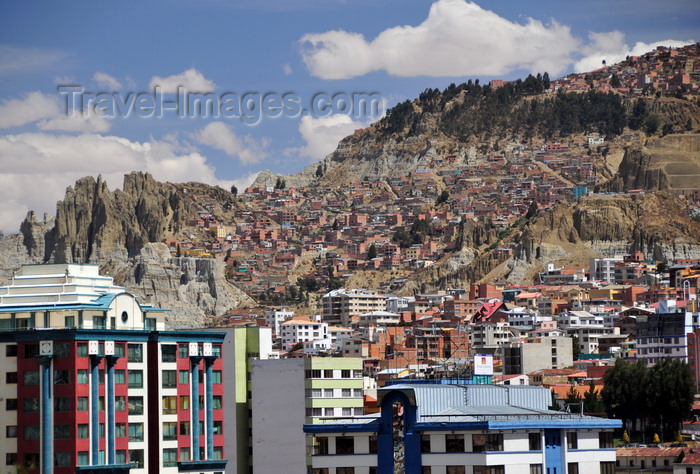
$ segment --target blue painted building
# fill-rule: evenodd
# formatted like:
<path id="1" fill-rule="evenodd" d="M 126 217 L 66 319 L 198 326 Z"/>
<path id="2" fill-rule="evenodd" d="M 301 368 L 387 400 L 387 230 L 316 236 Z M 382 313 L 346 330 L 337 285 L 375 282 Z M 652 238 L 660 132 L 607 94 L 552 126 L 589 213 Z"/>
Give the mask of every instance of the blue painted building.
<path id="1" fill-rule="evenodd" d="M 536 473 L 565 474 L 614 473 L 616 455 L 613 446 L 613 430 L 622 426 L 620 421 L 549 410 L 551 399 L 550 391 L 543 387 L 521 386 L 418 384 L 405 383 L 378 389 L 380 413 L 361 417 L 327 420 L 324 424 L 306 425 L 303 430 L 313 438 L 313 451 L 308 458 L 308 473 L 315 474 L 528 474 Z"/>

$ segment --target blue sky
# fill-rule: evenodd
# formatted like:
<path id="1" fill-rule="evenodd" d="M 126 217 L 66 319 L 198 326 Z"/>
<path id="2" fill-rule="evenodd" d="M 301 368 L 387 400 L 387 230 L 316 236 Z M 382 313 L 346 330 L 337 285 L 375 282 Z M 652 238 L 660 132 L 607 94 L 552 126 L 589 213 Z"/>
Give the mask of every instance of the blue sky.
<path id="1" fill-rule="evenodd" d="M 179 182 L 197 180 L 226 187 L 247 185 L 264 168 L 280 173 L 295 172 L 331 153 L 339 139 L 379 117 L 343 114 L 339 103 L 321 113 L 301 113 L 318 93 L 350 98 L 355 93 L 376 93 L 385 108 L 418 95 L 422 90 L 478 78 L 484 83 L 492 79 L 512 79 L 547 70 L 553 79 L 570 72 L 594 69 L 605 59 L 609 63 L 653 49 L 657 45 L 676 46 L 700 40 L 700 4 L 696 1 L 591 1 L 509 0 L 469 2 L 462 0 L 298 0 L 185 1 L 173 0 L 144 2 L 2 2 L 0 9 L 0 194 L 0 231 L 15 232 L 28 209 L 53 214 L 67 187 L 81 176 L 102 174 L 112 189 L 121 186 L 124 172 L 146 170 L 160 180 Z M 119 112 L 113 104 L 138 97 L 155 97 L 155 86 L 166 92 L 179 85 L 190 92 L 209 93 L 219 106 L 227 99 L 272 97 L 267 112 L 251 125 L 232 112 L 215 117 L 181 116 L 167 109 L 158 117 Z M 100 110 L 65 115 L 66 94 L 59 93 L 58 86 L 77 85 L 76 91 L 103 92 Z M 165 94 L 164 100 L 174 100 L 175 95 Z"/>

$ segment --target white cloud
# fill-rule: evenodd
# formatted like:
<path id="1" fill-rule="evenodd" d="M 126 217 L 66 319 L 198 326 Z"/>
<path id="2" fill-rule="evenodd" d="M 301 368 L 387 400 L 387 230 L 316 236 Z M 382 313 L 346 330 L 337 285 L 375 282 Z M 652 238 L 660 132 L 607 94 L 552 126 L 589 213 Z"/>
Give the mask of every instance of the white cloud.
<path id="1" fill-rule="evenodd" d="M 68 54 L 62 51 L 25 47 L 18 47 L 6 45 L 0 45 L 0 76 L 5 76 L 11 74 L 49 70 L 54 65 L 63 62 L 68 58 Z"/>
<path id="2" fill-rule="evenodd" d="M 163 77 L 155 76 L 151 79 L 149 86 L 152 89 L 159 85 L 164 93 L 178 93 L 178 87 L 182 87 L 188 92 L 196 92 L 205 93 L 215 91 L 216 85 L 210 80 L 205 78 L 200 72 L 193 68 L 191 68 L 182 73 L 162 78 Z"/>
<path id="3" fill-rule="evenodd" d="M 585 56 L 574 64 L 574 72 L 585 72 L 601 68 L 603 59 L 609 65 L 622 61 L 628 56 L 638 56 L 654 50 L 657 46 L 676 47 L 680 47 L 689 44 L 694 43 L 694 40 L 681 41 L 675 40 L 667 40 L 650 43 L 637 42 L 632 49 L 624 42 L 624 34 L 618 31 L 604 33 L 597 33 L 593 32 L 589 33 L 589 43 L 581 48 L 581 53 Z"/>
<path id="4" fill-rule="evenodd" d="M 60 113 L 59 103 L 56 98 L 48 96 L 40 92 L 37 91 L 26 94 L 22 99 L 14 99 L 4 100 L 0 105 L 0 128 L 6 128 L 20 126 L 42 119 L 49 117 L 57 117 Z"/>
<path id="5" fill-rule="evenodd" d="M 290 64 L 287 63 L 283 65 L 283 71 L 285 75 L 291 75 L 293 72 L 293 70 Z"/>
<path id="6" fill-rule="evenodd" d="M 342 114 L 336 114 L 328 117 L 316 118 L 309 116 L 302 117 L 299 126 L 299 131 L 306 144 L 302 147 L 286 149 L 285 153 L 296 153 L 301 156 L 310 158 L 315 161 L 320 160 L 335 150 L 339 142 L 345 137 L 352 134 L 357 129 L 364 128 L 370 123 L 353 121 L 350 116 Z"/>
<path id="7" fill-rule="evenodd" d="M 318 34 L 308 34 L 301 38 L 303 60 L 312 74 L 325 79 L 343 79 L 382 70 L 397 76 L 435 76 L 502 75 L 521 69 L 537 72 L 548 71 L 552 76 L 562 72 L 570 63 L 580 41 L 571 35 L 570 28 L 553 21 L 548 25 L 531 18 L 524 24 L 514 23 L 465 0 L 439 0 L 431 6 L 427 19 L 418 26 L 398 26 L 382 31 L 373 41 L 368 41 L 360 34 L 343 31 L 330 31 Z"/>
<path id="8" fill-rule="evenodd" d="M 79 178 L 88 175 L 96 176 L 100 173 L 112 188 L 121 186 L 124 174 L 136 170 L 143 170 L 152 174 L 157 180 L 176 182 L 196 181 L 219 185 L 229 190 L 232 183 L 237 185 L 240 189 L 251 182 L 255 177 L 250 175 L 237 180 L 220 180 L 216 178 L 214 169 L 200 153 L 180 147 L 176 140 L 162 141 L 135 142 L 122 137 L 91 134 L 74 135 L 55 135 L 47 133 L 25 133 L 21 134 L 0 136 L 0 196 L 3 205 L 0 211 L 0 230 L 15 233 L 28 210 L 35 210 L 40 216 L 44 213 L 55 214 L 56 201 L 63 198 L 65 188 Z"/>
<path id="9" fill-rule="evenodd" d="M 100 87 L 104 88 L 110 91 L 115 91 L 120 90 L 122 86 L 120 82 L 116 79 L 108 74 L 103 72 L 96 72 L 93 77 Z"/>
<path id="10" fill-rule="evenodd" d="M 260 144 L 248 135 L 241 137 L 237 136 L 227 125 L 222 122 L 212 122 L 195 135 L 195 139 L 200 143 L 222 151 L 228 155 L 237 159 L 243 164 L 249 164 L 256 163 L 267 157 L 265 150 L 268 144 L 264 141 Z"/>
<path id="11" fill-rule="evenodd" d="M 38 128 L 45 130 L 79 132 L 104 132 L 110 130 L 110 123 L 103 118 L 95 115 L 85 116 L 81 114 L 68 116 L 58 97 L 47 95 L 36 91 L 27 94 L 20 99 L 9 99 L 0 103 L 0 128 L 19 127 L 36 121 Z"/>

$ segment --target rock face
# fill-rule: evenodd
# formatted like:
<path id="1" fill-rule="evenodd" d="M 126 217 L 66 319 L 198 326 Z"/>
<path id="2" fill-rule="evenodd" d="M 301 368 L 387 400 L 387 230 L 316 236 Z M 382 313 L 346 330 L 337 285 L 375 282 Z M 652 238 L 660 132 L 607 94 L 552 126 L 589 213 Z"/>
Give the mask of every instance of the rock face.
<path id="1" fill-rule="evenodd" d="M 124 284 L 132 292 L 142 296 L 153 305 L 171 309 L 166 318 L 170 328 L 181 328 L 201 326 L 201 318 L 193 318 L 192 315 L 203 311 L 205 317 L 222 314 L 229 309 L 249 305 L 255 305 L 254 301 L 243 292 L 225 280 L 223 262 L 209 258 L 171 257 L 169 248 L 163 243 L 147 243 L 133 260 L 126 272 Z"/>
<path id="2" fill-rule="evenodd" d="M 700 181 L 700 134 L 679 134 L 668 135 L 650 143 L 643 147 L 638 146 L 627 148 L 617 173 L 612 180 L 603 187 L 608 190 L 617 192 L 638 189 L 653 191 L 671 191 L 676 194 L 683 194 L 698 188 Z"/>
<path id="3" fill-rule="evenodd" d="M 41 221 L 30 211 L 21 226 L 21 234 L 0 238 L 0 271 L 6 278 L 23 263 L 56 262 L 89 262 L 99 264 L 102 272 L 109 273 L 118 285 L 122 285 L 146 302 L 172 311 L 166 316 L 170 327 L 201 327 L 207 319 L 225 313 L 228 309 L 255 304 L 246 294 L 225 280 L 223 262 L 210 258 L 174 258 L 165 244 L 159 243 L 162 239 L 176 235 L 187 226 L 187 222 L 196 216 L 199 209 L 195 198 L 189 195 L 205 195 L 215 201 L 223 203 L 230 202 L 232 196 L 226 190 L 197 183 L 177 184 L 157 182 L 147 173 L 134 172 L 125 176 L 122 190 L 110 191 L 101 178 L 84 177 L 67 189 L 65 198 L 57 204 L 57 216 L 55 220 L 48 215 Z"/>
<path id="4" fill-rule="evenodd" d="M 591 258 L 620 256 L 640 250 L 646 259 L 661 261 L 700 258 L 700 224 L 689 217 L 684 210 L 684 202 L 664 193 L 650 194 L 596 195 L 578 200 L 574 206 L 560 205 L 540 215 L 525 226 L 520 233 L 516 230 L 511 234 L 517 243 L 514 247 L 512 256 L 495 255 L 483 247 L 499 241 L 489 220 L 464 223 L 460 226 L 457 251 L 431 267 L 414 275 L 402 290 L 403 294 L 419 291 L 425 292 L 448 288 L 464 288 L 474 281 L 496 279 L 517 284 L 532 280 L 535 273 L 543 271 L 549 262 L 558 267 L 574 265 L 588 267 Z"/>
<path id="5" fill-rule="evenodd" d="M 45 256 L 55 261 L 78 261 L 99 263 L 107 255 L 117 248 L 126 250 L 128 257 L 134 257 L 147 242 L 159 242 L 167 235 L 177 232 L 185 226 L 188 219 L 195 215 L 197 210 L 192 202 L 185 198 L 176 185 L 157 182 L 149 174 L 136 172 L 125 176 L 123 190 L 110 191 L 102 178 L 85 177 L 77 181 L 74 188 L 68 187 L 64 200 L 58 203 L 56 222 L 53 239 L 55 243 L 51 253 Z"/>

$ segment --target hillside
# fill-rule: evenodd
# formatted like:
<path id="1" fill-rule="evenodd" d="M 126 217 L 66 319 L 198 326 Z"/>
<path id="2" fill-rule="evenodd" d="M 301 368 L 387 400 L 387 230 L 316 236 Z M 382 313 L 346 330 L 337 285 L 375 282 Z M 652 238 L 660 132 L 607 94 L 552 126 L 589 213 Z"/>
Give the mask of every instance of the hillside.
<path id="1" fill-rule="evenodd" d="M 122 189 L 109 190 L 101 177 L 80 178 L 57 204 L 56 217 L 46 216 L 40 221 L 31 211 L 21 226 L 21 235 L 0 236 L 0 271 L 6 277 L 22 263 L 74 261 L 96 263 L 130 291 L 157 305 L 173 309 L 167 320 L 171 327 L 200 326 L 232 310 L 258 304 L 297 305 L 307 312 L 317 311 L 319 298 L 327 289 L 343 286 L 375 288 L 404 294 L 468 286 L 471 282 L 496 280 L 527 285 L 547 264 L 587 266 L 591 258 L 641 251 L 646 259 L 660 261 L 700 257 L 700 101 L 682 87 L 665 95 L 622 86 L 612 91 L 613 68 L 551 82 L 546 75 L 505 83 L 452 85 L 442 91 L 428 89 L 415 99 L 398 104 L 380 121 L 341 140 L 336 150 L 319 163 L 282 179 L 270 172 L 262 172 L 252 187 L 237 196 L 221 188 L 199 183 L 162 183 L 139 171 L 126 175 Z"/>

